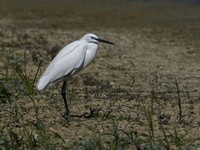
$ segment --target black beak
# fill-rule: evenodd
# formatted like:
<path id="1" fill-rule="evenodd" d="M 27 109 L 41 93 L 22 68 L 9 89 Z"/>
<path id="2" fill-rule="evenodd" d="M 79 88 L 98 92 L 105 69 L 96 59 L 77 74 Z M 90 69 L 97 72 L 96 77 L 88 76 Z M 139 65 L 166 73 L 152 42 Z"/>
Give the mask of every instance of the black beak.
<path id="1" fill-rule="evenodd" d="M 100 42 L 101 42 L 114 45 L 114 43 L 110 42 L 100 38 L 95 39 Z"/>

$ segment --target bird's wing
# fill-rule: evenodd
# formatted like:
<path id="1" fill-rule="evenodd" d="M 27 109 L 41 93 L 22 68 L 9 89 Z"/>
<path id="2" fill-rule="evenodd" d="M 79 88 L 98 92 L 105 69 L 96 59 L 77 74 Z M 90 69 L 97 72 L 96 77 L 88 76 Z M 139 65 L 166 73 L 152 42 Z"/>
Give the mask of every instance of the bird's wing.
<path id="1" fill-rule="evenodd" d="M 74 46 L 73 50 L 69 51 L 69 50 L 64 51 L 65 48 L 69 48 L 70 47 L 66 47 L 62 50 L 61 51 L 49 65 L 37 84 L 37 88 L 41 90 L 48 86 L 48 84 L 53 83 L 60 79 L 64 77 L 73 71 L 80 69 L 81 69 L 82 64 L 83 64 L 87 49 L 87 47 L 85 44 L 81 43 L 80 45 L 76 46 Z"/>
<path id="2" fill-rule="evenodd" d="M 59 59 L 64 56 L 70 53 L 77 47 L 82 44 L 82 42 L 78 40 L 76 41 L 75 41 L 67 45 L 59 51 L 59 52 L 52 61 L 53 63 L 53 61 L 57 61 L 57 59 Z"/>
<path id="3" fill-rule="evenodd" d="M 72 52 L 79 46 L 82 44 L 80 41 L 75 41 L 67 45 L 62 49 L 59 51 L 59 52 L 51 62 L 46 69 L 46 71 L 42 74 L 44 75 L 49 73 L 49 71 L 53 70 L 54 65 L 58 62 L 59 62 L 60 58 L 61 60 L 63 56 L 64 57 Z"/>

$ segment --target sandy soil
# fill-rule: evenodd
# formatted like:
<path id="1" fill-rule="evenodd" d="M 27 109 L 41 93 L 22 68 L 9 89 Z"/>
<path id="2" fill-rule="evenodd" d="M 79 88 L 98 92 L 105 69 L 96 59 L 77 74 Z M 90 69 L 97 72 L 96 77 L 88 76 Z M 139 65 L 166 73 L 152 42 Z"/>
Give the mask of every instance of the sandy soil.
<path id="1" fill-rule="evenodd" d="M 62 98 L 59 93 L 61 87 L 61 83 L 51 87 L 44 91 L 39 93 L 34 87 L 34 95 L 32 100 L 25 94 L 22 82 L 7 81 L 5 85 L 10 91 L 14 92 L 11 98 L 13 102 L 9 103 L 1 103 L 0 120 L 1 136 L 3 137 L 10 129 L 21 137 L 25 137 L 24 130 L 26 127 L 28 133 L 32 133 L 34 138 L 40 142 L 40 137 L 46 137 L 48 142 L 57 147 L 68 148 L 76 142 L 94 137 L 94 140 L 98 134 L 105 143 L 112 138 L 105 133 L 112 133 L 114 126 L 117 126 L 120 134 L 124 135 L 122 131 L 137 133 L 141 141 L 145 141 L 150 135 L 150 128 L 148 115 L 152 115 L 154 135 L 156 139 L 165 139 L 164 130 L 167 138 L 173 139 L 177 132 L 180 137 L 185 140 L 184 148 L 193 145 L 200 146 L 199 134 L 200 136 L 200 117 L 200 92 L 199 41 L 198 35 L 200 28 L 196 24 L 193 26 L 159 27 L 149 27 L 113 28 L 97 27 L 92 30 L 84 29 L 51 29 L 29 28 L 14 27 L 10 26 L 11 20 L 1 19 L 0 37 L 1 47 L 0 55 L 2 59 L 0 60 L 1 78 L 4 79 L 6 75 L 6 64 L 15 64 L 19 62 L 25 66 L 26 74 L 33 79 L 38 67 L 40 60 L 42 60 L 42 65 L 37 76 L 37 80 L 58 50 L 70 42 L 80 37 L 89 31 L 98 35 L 115 43 L 116 45 L 111 45 L 99 44 L 99 50 L 95 61 L 83 71 L 73 77 L 69 83 L 68 90 L 68 96 L 71 114 L 79 115 L 89 111 L 90 108 L 96 109 L 96 116 L 92 118 L 73 118 L 69 121 L 64 120 L 61 115 L 64 110 Z M 11 68 L 9 68 L 10 78 L 15 79 Z M 181 101 L 182 113 L 180 117 L 180 109 L 177 100 Z M 143 148 L 147 142 L 139 142 Z M 172 149 L 175 144 L 171 141 Z"/>

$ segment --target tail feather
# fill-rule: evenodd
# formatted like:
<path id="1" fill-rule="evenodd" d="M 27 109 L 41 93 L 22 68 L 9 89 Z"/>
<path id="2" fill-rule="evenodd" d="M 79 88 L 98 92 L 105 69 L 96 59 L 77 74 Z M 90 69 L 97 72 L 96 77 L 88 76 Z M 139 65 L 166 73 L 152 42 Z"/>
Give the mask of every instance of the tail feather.
<path id="1" fill-rule="evenodd" d="M 49 78 L 46 76 L 42 76 L 39 80 L 36 86 L 38 90 L 43 90 L 48 86 L 49 82 Z"/>

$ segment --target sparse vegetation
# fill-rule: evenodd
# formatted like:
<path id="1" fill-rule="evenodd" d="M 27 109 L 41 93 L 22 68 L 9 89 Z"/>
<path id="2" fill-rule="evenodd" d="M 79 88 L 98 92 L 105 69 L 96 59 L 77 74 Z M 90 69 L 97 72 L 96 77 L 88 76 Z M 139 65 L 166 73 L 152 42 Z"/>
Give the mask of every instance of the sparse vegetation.
<path id="1" fill-rule="evenodd" d="M 107 150 L 135 149 L 139 150 L 148 149 L 154 150 L 158 149 L 188 149 L 192 150 L 200 148 L 199 113 L 200 104 L 199 99 L 200 78 L 199 61 L 199 29 L 197 17 L 199 13 L 192 16 L 190 11 L 199 12 L 197 6 L 182 4 L 170 5 L 170 3 L 152 3 L 148 5 L 144 3 L 135 3 L 131 2 L 123 3 L 119 0 L 112 6 L 102 3 L 98 8 L 95 1 L 91 2 L 96 6 L 88 12 L 87 8 L 91 8 L 88 2 L 76 6 L 83 13 L 82 17 L 78 12 L 67 16 L 68 12 L 72 12 L 71 4 L 80 4 L 80 1 L 66 3 L 71 5 L 62 5 L 63 1 L 55 2 L 51 1 L 50 5 L 44 9 L 45 1 L 40 5 L 35 2 L 21 4 L 24 0 L 16 5 L 9 1 L 2 1 L 0 19 L 0 102 L 0 149 L 92 149 Z M 68 97 L 72 115 L 79 115 L 91 111 L 95 111 L 95 115 L 91 118 L 83 118 L 73 117 L 68 121 L 63 119 L 61 114 L 64 109 L 62 98 L 59 93 L 61 83 L 39 93 L 35 88 L 35 84 L 39 76 L 55 54 L 56 45 L 63 46 L 88 31 L 92 27 L 90 31 L 106 37 L 118 44 L 114 47 L 103 45 L 100 49 L 96 59 L 88 68 L 70 80 L 68 88 Z M 87 14 L 93 23 L 80 26 L 80 22 L 85 23 L 84 18 Z M 104 14 L 109 14 L 115 18 L 111 21 L 109 17 L 103 18 Z M 13 8 L 6 16 L 2 15 L 11 10 L 5 8 Z M 175 15 L 168 18 L 169 12 Z M 116 14 L 112 14 L 112 10 L 116 10 Z M 105 4 L 104 10 L 99 9 Z M 63 24 L 67 26 L 60 25 L 59 20 Z M 175 21 L 177 16 L 181 18 Z M 97 28 L 92 26 L 99 24 Z M 76 19 L 72 20 L 73 14 Z M 25 13 L 28 8 L 30 12 Z M 165 26 L 162 21 L 167 22 Z M 78 21 L 79 25 L 74 26 Z M 165 6 L 169 8 L 164 10 Z M 7 23 L 11 21 L 12 25 Z M 54 14 L 55 10 L 59 11 Z M 164 19 L 160 20 L 163 15 Z M 42 18 L 41 22 L 37 21 Z"/>

